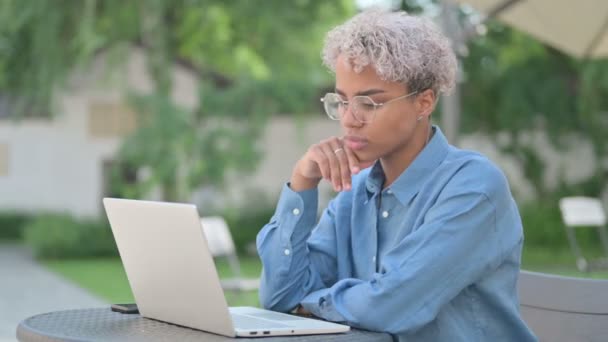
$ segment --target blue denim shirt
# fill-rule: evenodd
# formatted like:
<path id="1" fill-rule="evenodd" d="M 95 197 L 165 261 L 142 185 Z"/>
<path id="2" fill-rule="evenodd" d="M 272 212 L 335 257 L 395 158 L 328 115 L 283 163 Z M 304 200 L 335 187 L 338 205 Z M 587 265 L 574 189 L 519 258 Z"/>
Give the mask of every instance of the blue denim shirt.
<path id="1" fill-rule="evenodd" d="M 287 312 L 300 305 L 318 317 L 364 329 L 391 333 L 400 341 L 532 341 L 537 340 L 520 317 L 517 286 L 523 237 L 521 220 L 504 174 L 487 159 L 476 153 L 459 149 L 449 145 L 439 128 L 435 127 L 435 135 L 413 162 L 389 187 L 382 189 L 384 174 L 379 163 L 355 176 L 352 190 L 339 193 L 330 203 L 317 223 L 318 189 L 295 192 L 285 185 L 280 196 L 275 214 L 257 236 L 257 248 L 263 264 L 259 299 L 265 308 Z"/>

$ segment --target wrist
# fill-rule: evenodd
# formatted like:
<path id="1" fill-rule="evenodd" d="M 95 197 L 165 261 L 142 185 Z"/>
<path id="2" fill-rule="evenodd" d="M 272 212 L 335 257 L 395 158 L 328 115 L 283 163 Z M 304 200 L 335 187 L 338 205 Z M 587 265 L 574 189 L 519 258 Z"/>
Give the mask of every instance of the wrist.
<path id="1" fill-rule="evenodd" d="M 309 190 L 317 187 L 321 179 L 313 179 L 305 177 L 294 172 L 291 177 L 290 181 L 289 186 L 292 190 L 297 192 L 302 191 Z"/>

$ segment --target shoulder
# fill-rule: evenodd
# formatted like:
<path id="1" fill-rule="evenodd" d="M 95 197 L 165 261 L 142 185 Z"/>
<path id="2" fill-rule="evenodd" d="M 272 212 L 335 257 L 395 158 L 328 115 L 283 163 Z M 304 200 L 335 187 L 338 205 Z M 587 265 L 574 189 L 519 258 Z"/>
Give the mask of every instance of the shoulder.
<path id="1" fill-rule="evenodd" d="M 449 193 L 477 193 L 485 195 L 495 206 L 499 206 L 511 198 L 510 188 L 507 179 L 501 169 L 493 162 L 486 157 L 479 153 L 471 151 L 452 148 L 450 152 L 440 167 L 450 177 L 449 181 L 445 183 L 445 190 Z"/>

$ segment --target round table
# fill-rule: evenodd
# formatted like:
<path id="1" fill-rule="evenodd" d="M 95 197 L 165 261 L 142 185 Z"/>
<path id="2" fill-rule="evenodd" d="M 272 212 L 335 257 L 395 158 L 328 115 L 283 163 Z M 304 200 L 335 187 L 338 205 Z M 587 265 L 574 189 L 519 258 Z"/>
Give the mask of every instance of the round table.
<path id="1" fill-rule="evenodd" d="M 17 340 L 22 341 L 177 341 L 229 341 L 234 339 L 205 332 L 150 319 L 144 318 L 137 314 L 123 314 L 111 311 L 110 307 L 105 308 L 99 308 L 59 311 L 41 314 L 22 320 L 17 329 Z M 392 341 L 392 335 L 353 329 L 349 333 L 340 334 L 296 336 L 255 338 L 238 338 L 238 341 L 257 341 L 261 339 L 296 342 L 307 341 L 326 341 L 330 342 L 339 341 Z"/>

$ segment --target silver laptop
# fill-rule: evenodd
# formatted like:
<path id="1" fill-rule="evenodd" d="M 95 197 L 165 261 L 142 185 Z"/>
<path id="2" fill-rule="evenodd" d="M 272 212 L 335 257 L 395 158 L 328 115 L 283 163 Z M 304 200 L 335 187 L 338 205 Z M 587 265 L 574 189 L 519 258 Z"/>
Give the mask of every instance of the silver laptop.
<path id="1" fill-rule="evenodd" d="M 213 260 L 204 235 L 197 209 L 194 205 L 158 202 L 105 198 L 103 202 L 134 297 L 142 316 L 231 337 L 239 336 L 300 335 L 347 332 L 351 327 L 324 321 L 300 317 L 251 307 L 228 307 Z"/>

